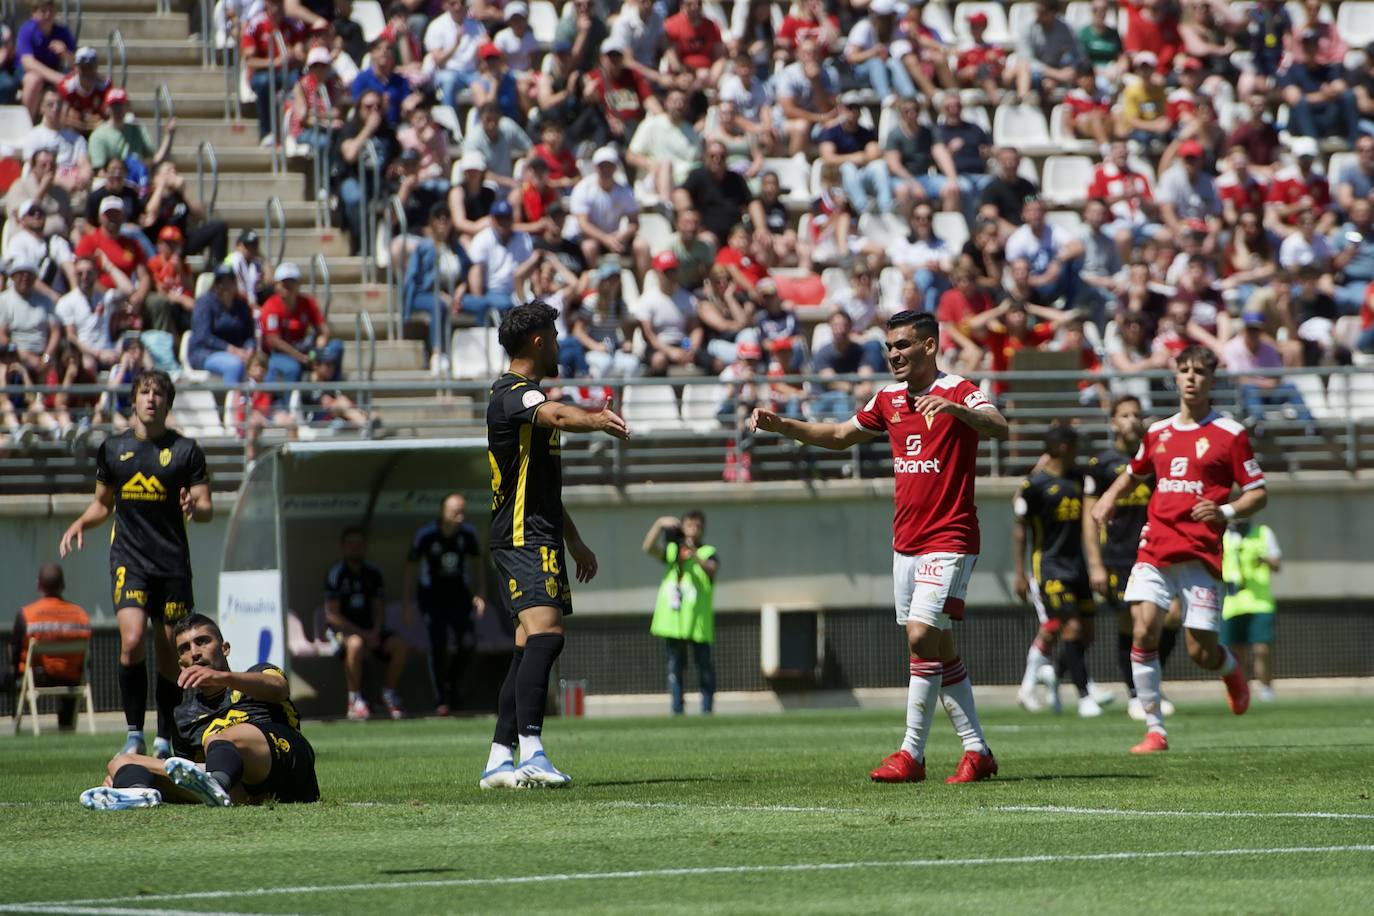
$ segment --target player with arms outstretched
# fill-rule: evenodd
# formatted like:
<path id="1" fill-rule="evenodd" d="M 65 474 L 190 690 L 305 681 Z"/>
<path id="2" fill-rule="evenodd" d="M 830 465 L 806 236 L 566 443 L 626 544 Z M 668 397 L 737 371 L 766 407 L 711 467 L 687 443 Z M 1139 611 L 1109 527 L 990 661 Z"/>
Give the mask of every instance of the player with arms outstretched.
<path id="1" fill-rule="evenodd" d="M 904 627 L 911 656 L 906 733 L 900 749 L 887 757 L 869 776 L 877 782 L 919 782 L 925 779 L 924 752 L 936 699 L 940 695 L 966 750 L 955 773 L 946 782 L 970 782 L 994 776 L 998 768 L 978 722 L 970 680 L 955 647 L 950 621 L 962 619 L 967 589 L 980 546 L 974 492 L 976 451 L 980 437 L 1007 438 L 1007 422 L 975 384 L 937 369 L 939 324 L 931 314 L 905 310 L 888 319 L 886 335 L 888 361 L 896 383 L 883 388 L 848 422 L 815 423 L 782 417 L 768 410 L 756 409 L 751 420 L 754 430 L 777 432 L 809 445 L 839 450 L 885 435 L 890 439 L 895 475 L 895 497 L 893 574 L 897 624 Z"/>
<path id="2" fill-rule="evenodd" d="M 564 645 L 563 617 L 572 613 L 571 592 L 564 559 L 564 545 L 575 562 L 578 581 L 589 582 L 597 572 L 597 559 L 580 537 L 562 503 L 560 432 L 603 432 L 615 438 L 627 439 L 630 433 L 623 419 L 608 408 L 594 413 L 550 401 L 540 389 L 540 381 L 558 373 L 557 310 L 538 300 L 511 308 L 503 320 L 497 336 L 511 358 L 510 369 L 492 384 L 487 416 L 493 498 L 489 548 L 516 627 L 514 654 L 498 699 L 498 717 L 490 755 L 479 784 L 483 789 L 569 785 L 572 778 L 554 767 L 543 750 L 542 731 L 550 672 Z M 513 755 L 518 740 L 521 766 L 516 768 Z"/>
<path id="3" fill-rule="evenodd" d="M 1220 645 L 1222 536 L 1230 519 L 1251 517 L 1268 501 L 1264 478 L 1243 425 L 1214 411 L 1210 400 L 1218 358 L 1201 346 L 1189 346 L 1177 356 L 1175 378 L 1181 406 L 1176 416 L 1151 424 L 1131 464 L 1101 496 L 1092 511 L 1097 526 L 1109 524 L 1120 496 L 1153 474 L 1156 482 L 1135 560 L 1123 599 L 1133 607 L 1134 639 L 1131 655 L 1135 686 L 1146 716 L 1147 732 L 1144 740 L 1131 749 L 1134 754 L 1167 751 L 1168 747 L 1160 698 L 1161 671 L 1158 650 L 1164 616 L 1174 598 L 1180 599 L 1188 654 L 1199 666 L 1222 676 L 1232 712 L 1244 714 L 1250 701 L 1248 682 L 1229 650 Z M 1241 491 L 1230 501 L 1233 488 Z"/>
<path id="4" fill-rule="evenodd" d="M 1149 481 L 1138 481 L 1118 497 L 1114 515 L 1105 527 L 1099 526 L 1091 514 L 1098 499 L 1128 467 L 1140 444 L 1144 432 L 1141 401 L 1133 395 L 1122 395 L 1112 402 L 1110 416 L 1113 437 L 1111 446 L 1091 458 L 1086 466 L 1083 484 L 1083 549 L 1092 591 L 1100 598 L 1104 610 L 1112 612 L 1118 624 L 1118 666 L 1129 696 L 1128 712 L 1131 718 L 1144 722 L 1145 715 L 1134 684 L 1131 657 L 1133 626 L 1130 607 L 1124 600 L 1124 591 L 1135 560 L 1152 490 Z M 1182 622 L 1175 599 L 1164 619 L 1158 650 L 1161 672 L 1174 649 Z M 1173 714 L 1172 704 L 1161 694 L 1161 709 L 1166 717 Z"/>
<path id="5" fill-rule="evenodd" d="M 110 553 L 114 606 L 121 642 L 118 679 L 128 733 L 121 754 L 146 754 L 143 730 L 146 711 L 147 681 L 145 634 L 150 616 L 154 622 L 154 644 L 158 675 L 155 692 L 158 725 L 155 756 L 168 757 L 175 728 L 173 713 L 181 698 L 176 655 L 170 638 L 174 624 L 194 609 L 190 556 L 185 521 L 208 522 L 214 517 L 205 456 L 197 442 L 168 428 L 166 421 L 177 392 L 167 373 L 155 370 L 141 374 L 132 385 L 133 410 L 129 430 L 104 440 L 96 455 L 96 487 L 93 501 L 63 535 L 58 549 L 62 557 L 83 546 L 85 531 L 97 527 L 113 514 Z"/>

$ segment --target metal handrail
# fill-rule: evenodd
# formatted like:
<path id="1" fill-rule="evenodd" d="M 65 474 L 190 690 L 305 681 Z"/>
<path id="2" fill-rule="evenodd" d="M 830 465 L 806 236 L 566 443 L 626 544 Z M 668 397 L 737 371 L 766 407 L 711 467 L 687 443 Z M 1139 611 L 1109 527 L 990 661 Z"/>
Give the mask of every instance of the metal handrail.
<path id="1" fill-rule="evenodd" d="M 107 48 L 108 68 L 111 80 L 114 80 L 116 58 L 114 50 L 118 49 L 119 78 L 116 85 L 121 88 L 125 88 L 127 83 L 127 48 L 121 31 L 116 27 L 110 31 L 107 37 Z"/>
<path id="2" fill-rule="evenodd" d="M 264 211 L 265 217 L 263 239 L 265 251 L 275 255 L 271 258 L 273 265 L 280 265 L 285 255 L 286 241 L 286 219 L 283 206 L 279 197 L 273 195 L 264 203 Z M 275 252 L 273 250 L 273 239 L 277 240 Z M 274 233 L 274 221 L 277 227 Z"/>
<path id="3" fill-rule="evenodd" d="M 333 120 L 329 115 L 334 106 L 325 86 L 321 85 L 316 92 L 323 104 L 325 115 L 323 122 L 317 117 L 314 127 L 316 131 L 323 131 L 326 139 L 325 144 L 314 143 L 312 147 L 312 157 L 315 203 L 315 224 L 317 229 L 328 228 L 330 220 L 330 155 L 334 145 L 334 132 Z"/>
<path id="4" fill-rule="evenodd" d="M 269 72 L 280 70 L 279 77 L 274 76 L 268 80 L 268 95 L 270 136 L 274 139 L 271 148 L 271 168 L 274 174 L 285 170 L 285 147 L 282 133 L 285 99 L 279 97 L 279 92 L 285 95 L 287 82 L 289 55 L 287 47 L 280 31 L 274 31 L 269 46 Z"/>
<path id="5" fill-rule="evenodd" d="M 16 0 L 0 0 L 0 22 L 8 26 L 13 34 L 17 34 L 19 24 L 16 20 L 17 16 L 17 5 Z M 64 1 L 63 12 L 63 22 L 66 23 L 66 17 L 67 11 L 66 4 Z M 75 29 L 73 29 L 73 35 L 77 34 Z"/>
<path id="6" fill-rule="evenodd" d="M 225 57 L 224 66 L 225 89 L 224 100 L 224 115 L 226 119 L 238 120 L 242 118 L 242 99 L 241 95 L 242 69 L 241 51 L 237 40 L 230 34 L 224 52 Z M 213 46 L 209 50 L 211 66 L 213 63 Z M 213 34 L 207 41 L 214 42 Z"/>
<path id="7" fill-rule="evenodd" d="M 332 283 L 327 261 L 322 253 L 316 252 L 312 257 L 309 263 L 311 292 L 312 296 L 320 303 L 323 317 L 327 325 L 332 299 Z M 322 283 L 324 291 L 322 296 L 319 291 Z"/>
<path id="8" fill-rule="evenodd" d="M 214 58 L 213 54 L 218 32 L 213 15 L 213 0 L 199 0 L 201 15 L 201 48 L 202 66 L 207 69 L 212 66 Z"/>
<path id="9" fill-rule="evenodd" d="M 355 317 L 355 347 L 359 377 L 371 382 L 375 372 L 376 356 L 376 334 L 369 312 L 361 311 Z M 373 398 L 370 392 L 365 389 L 359 391 L 357 400 L 360 408 L 371 418 Z M 367 355 L 365 362 L 364 355 L 364 343 L 366 343 Z M 369 425 L 366 435 L 371 436 L 371 426 Z"/>
<path id="10" fill-rule="evenodd" d="M 404 264 L 398 266 L 394 251 L 388 252 L 387 287 L 387 327 L 391 339 L 399 339 L 401 335 L 400 307 L 403 290 L 405 270 Z M 390 240 L 393 244 L 398 238 L 403 240 L 408 233 L 408 222 L 403 205 L 398 196 L 393 195 L 388 201 L 386 209 L 387 218 L 393 225 Z"/>
<path id="11" fill-rule="evenodd" d="M 174 102 L 168 84 L 162 83 L 156 87 L 154 99 L 154 120 L 155 148 L 160 149 L 163 137 L 163 128 L 164 124 L 163 111 L 165 106 L 167 123 L 175 118 Z"/>
<path id="12" fill-rule="evenodd" d="M 62 0 L 62 21 L 72 33 L 79 43 L 82 26 L 83 13 L 81 0 L 75 0 L 76 14 L 74 24 L 70 14 L 70 5 L 69 0 Z M 11 0 L 10 7 L 17 7 L 16 3 Z"/>
<path id="13" fill-rule="evenodd" d="M 200 201 L 206 212 L 206 219 L 212 219 L 215 213 L 219 186 L 219 167 L 213 144 L 207 139 L 200 142 L 197 149 L 197 193 Z M 208 168 L 210 175 L 210 183 L 211 191 L 208 199 L 205 193 L 205 174 Z"/>
<path id="14" fill-rule="evenodd" d="M 376 208 L 371 205 L 371 194 L 380 188 L 383 163 L 370 142 L 365 142 L 360 149 L 357 162 L 359 189 L 359 225 L 364 237 L 360 240 L 360 252 L 362 259 L 362 278 L 364 283 L 376 283 L 375 247 L 376 243 L 377 217 Z M 367 180 L 366 170 L 370 170 L 373 178 L 371 185 Z"/>

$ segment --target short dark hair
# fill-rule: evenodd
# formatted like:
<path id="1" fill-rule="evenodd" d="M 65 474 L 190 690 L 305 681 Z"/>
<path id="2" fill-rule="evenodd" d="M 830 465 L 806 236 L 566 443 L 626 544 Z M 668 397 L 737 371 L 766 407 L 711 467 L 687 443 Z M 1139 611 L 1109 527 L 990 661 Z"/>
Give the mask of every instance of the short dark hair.
<path id="1" fill-rule="evenodd" d="M 1143 404 L 1140 398 L 1134 395 L 1127 394 L 1116 396 L 1111 402 L 1109 415 L 1114 415 L 1121 406 L 1128 403 L 1133 403 L 1139 408 L 1143 409 Z"/>
<path id="2" fill-rule="evenodd" d="M 699 509 L 691 509 L 683 513 L 682 520 L 693 519 L 705 526 L 705 516 L 703 511 Z"/>
<path id="3" fill-rule="evenodd" d="M 1214 375 L 1220 363 L 1215 353 L 1203 346 L 1194 344 L 1187 347 L 1179 353 L 1176 359 L 1176 366 L 1181 367 L 1190 364 L 1202 369 L 1210 375 Z"/>
<path id="4" fill-rule="evenodd" d="M 131 384 L 131 395 L 135 397 L 142 389 L 151 387 L 158 390 L 166 396 L 169 408 L 175 400 L 176 388 L 168 373 L 158 368 L 141 373 Z"/>
<path id="5" fill-rule="evenodd" d="M 553 327 L 558 314 L 555 309 L 542 300 L 536 299 L 512 308 L 503 319 L 498 330 L 498 340 L 505 351 L 513 358 L 519 356 L 524 349 L 531 334 L 539 330 Z"/>
<path id="6" fill-rule="evenodd" d="M 502 113 L 499 103 L 492 101 L 488 101 L 479 107 L 478 111 L 479 117 L 484 117 L 490 114 L 500 117 Z"/>
<path id="7" fill-rule="evenodd" d="M 59 564 L 50 562 L 42 565 L 38 573 L 37 582 L 40 592 L 46 596 L 55 597 L 60 597 L 65 587 L 65 579 L 63 569 Z"/>
<path id="8" fill-rule="evenodd" d="M 193 612 L 180 620 L 174 625 L 172 636 L 173 644 L 181 634 L 196 628 L 203 627 L 208 628 L 222 643 L 224 638 L 221 630 L 214 619 L 204 614 Z"/>
<path id="9" fill-rule="evenodd" d="M 1077 446 L 1079 439 L 1079 433 L 1074 427 L 1066 423 L 1053 422 L 1044 436 L 1043 443 L 1045 451 L 1052 454 L 1061 447 L 1067 445 Z"/>
<path id="10" fill-rule="evenodd" d="M 344 528 L 340 535 L 340 544 L 344 543 L 349 537 L 356 535 L 366 538 L 366 533 L 363 527 L 359 525 L 351 525 Z"/>
<path id="11" fill-rule="evenodd" d="M 890 330 L 911 325 L 918 339 L 923 339 L 938 336 L 939 332 L 939 324 L 935 316 L 927 312 L 915 310 L 904 310 L 893 315 L 886 321 L 886 329 Z"/>

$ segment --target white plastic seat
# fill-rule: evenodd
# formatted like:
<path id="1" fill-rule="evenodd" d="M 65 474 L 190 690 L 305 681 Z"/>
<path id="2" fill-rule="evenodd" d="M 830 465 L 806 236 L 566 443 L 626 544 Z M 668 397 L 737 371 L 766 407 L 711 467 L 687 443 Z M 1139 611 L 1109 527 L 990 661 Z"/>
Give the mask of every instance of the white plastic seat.
<path id="1" fill-rule="evenodd" d="M 1052 108 L 1049 119 L 1049 128 L 1052 141 L 1064 152 L 1079 153 L 1091 153 L 1097 150 L 1097 145 L 1092 140 L 1080 138 L 1076 135 L 1069 126 L 1068 119 L 1069 110 L 1067 105 L 1059 104 Z"/>
<path id="2" fill-rule="evenodd" d="M 449 132 L 452 144 L 461 144 L 463 133 L 457 112 L 450 105 L 436 105 L 431 108 L 431 115 L 434 121 Z"/>
<path id="3" fill-rule="evenodd" d="M 1008 28 L 1010 36 L 1014 37 L 1025 33 L 1035 21 L 1036 15 L 1036 7 L 1035 3 L 1021 1 L 1012 4 L 1008 12 Z"/>
<path id="4" fill-rule="evenodd" d="M 1305 404 L 1316 419 L 1328 419 L 1336 415 L 1328 405 L 1327 395 L 1321 380 L 1317 375 L 1306 373 L 1295 373 L 1288 377 L 1302 397 Z M 1339 385 L 1339 378 L 1335 381 Z"/>
<path id="5" fill-rule="evenodd" d="M 1347 0 L 1341 4 L 1336 16 L 1337 31 L 1350 47 L 1361 47 L 1374 40 L 1374 3 L 1367 0 Z"/>
<path id="6" fill-rule="evenodd" d="M 546 47 L 550 46 L 554 40 L 559 18 L 557 9 L 553 3 L 548 0 L 532 0 L 529 4 L 529 26 L 536 40 Z"/>
<path id="7" fill-rule="evenodd" d="M 941 211 L 934 214 L 932 222 L 932 230 L 937 237 L 943 240 L 952 252 L 960 252 L 970 236 L 969 229 L 963 213 L 951 211 Z"/>
<path id="8" fill-rule="evenodd" d="M 1057 226 L 1076 237 L 1079 230 L 1084 223 L 1078 211 L 1072 210 L 1051 210 L 1046 213 L 1046 223 Z"/>
<path id="9" fill-rule="evenodd" d="M 673 229 L 667 218 L 657 213 L 641 212 L 638 217 L 639 221 L 638 237 L 648 244 L 652 254 L 656 254 L 671 247 Z"/>
<path id="10" fill-rule="evenodd" d="M 891 314 L 901 310 L 902 297 L 905 281 L 904 276 L 899 268 L 889 266 L 883 269 L 879 277 L 879 308 L 886 313 Z"/>
<path id="11" fill-rule="evenodd" d="M 723 386 L 704 383 L 684 385 L 681 407 L 682 422 L 695 432 L 709 432 L 719 430 L 722 425 L 717 417 L 717 411 L 725 396 Z"/>
<path id="12" fill-rule="evenodd" d="M 9 145 L 22 148 L 25 139 L 31 130 L 33 125 L 28 110 L 22 105 L 0 106 L 0 144 Z"/>
<path id="13" fill-rule="evenodd" d="M 1128 165 L 1132 170 L 1141 174 L 1145 177 L 1152 191 L 1157 184 L 1157 175 L 1154 166 L 1148 161 L 1138 156 L 1132 155 L 1128 157 Z"/>
<path id="14" fill-rule="evenodd" d="M 189 348 L 191 333 L 184 333 L 178 348 L 178 361 L 181 367 L 178 377 L 178 381 L 185 382 L 204 382 L 210 380 L 211 375 L 208 371 L 192 369 L 189 364 Z M 202 294 L 198 290 L 197 299 Z M 201 275 L 202 277 L 209 276 L 213 279 L 212 275 Z"/>
<path id="15" fill-rule="evenodd" d="M 1327 163 L 1325 173 L 1330 183 L 1334 185 L 1340 181 L 1343 173 L 1349 168 L 1358 166 L 1358 154 L 1351 151 L 1332 153 Z"/>
<path id="16" fill-rule="evenodd" d="M 483 327 L 454 329 L 451 339 L 449 354 L 452 375 L 456 379 L 484 379 L 493 377 L 494 367 L 491 363 L 487 337 L 492 336 L 489 328 Z"/>
<path id="17" fill-rule="evenodd" d="M 810 191 L 810 166 L 803 156 L 783 158 L 766 158 L 764 164 L 764 170 L 777 174 L 784 198 L 809 204 L 813 198 Z"/>
<path id="18" fill-rule="evenodd" d="M 844 269 L 837 267 L 829 267 L 822 271 L 822 281 L 827 298 L 847 291 L 851 288 L 848 276 Z"/>
<path id="19" fill-rule="evenodd" d="M 948 4 L 941 2 L 933 2 L 925 5 L 923 9 L 921 18 L 924 25 L 936 32 L 945 42 L 955 41 L 956 31 Z"/>
<path id="20" fill-rule="evenodd" d="M 680 428 L 682 424 L 677 398 L 672 386 L 663 384 L 626 385 L 623 393 L 622 408 L 625 421 L 633 428 L 646 431 L 654 429 Z"/>
<path id="21" fill-rule="evenodd" d="M 383 32 L 386 26 L 386 18 L 381 3 L 376 0 L 354 0 L 350 19 L 361 27 L 365 41 L 371 43 Z"/>
<path id="22" fill-rule="evenodd" d="M 1052 205 L 1078 207 L 1086 201 L 1087 189 L 1092 180 L 1093 172 L 1093 160 L 1086 156 L 1072 155 L 1055 155 L 1047 158 L 1044 165 L 1042 187 L 1042 196 Z"/>
<path id="23" fill-rule="evenodd" d="M 975 13 L 982 13 L 987 17 L 988 23 L 984 35 L 984 40 L 990 43 L 1004 45 L 1013 43 L 1005 9 L 1001 3 L 983 0 L 959 3 L 953 17 L 953 23 L 955 34 L 961 46 L 971 42 L 972 36 L 968 26 L 968 18 Z"/>
<path id="24" fill-rule="evenodd" d="M 621 286 L 622 296 L 627 306 L 632 310 L 636 307 L 640 298 L 640 291 L 633 271 L 628 269 L 621 269 Z"/>
<path id="25" fill-rule="evenodd" d="M 993 139 L 995 145 L 1015 147 L 1023 156 L 1055 153 L 1058 148 L 1051 139 L 1046 118 L 1039 108 L 1029 105 L 1003 105 L 996 109 L 993 121 Z"/>
<path id="26" fill-rule="evenodd" d="M 185 435 L 192 437 L 223 437 L 227 435 L 219 411 L 219 404 L 212 393 L 204 390 L 190 389 L 178 392 L 173 413 L 176 421 L 171 424 Z"/>

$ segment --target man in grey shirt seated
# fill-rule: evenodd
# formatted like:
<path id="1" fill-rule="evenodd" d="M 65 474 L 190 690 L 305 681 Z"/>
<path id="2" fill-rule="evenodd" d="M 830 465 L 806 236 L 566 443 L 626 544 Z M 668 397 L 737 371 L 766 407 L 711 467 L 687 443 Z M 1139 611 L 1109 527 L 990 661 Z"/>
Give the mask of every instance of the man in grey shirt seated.
<path id="1" fill-rule="evenodd" d="M 1037 0 L 1035 18 L 1025 33 L 1017 37 L 1016 45 L 1017 62 L 1016 79 L 1018 102 L 1025 103 L 1033 87 L 1046 99 L 1056 88 L 1072 86 L 1074 80 L 1076 67 L 1083 58 L 1082 50 L 1070 26 L 1058 14 L 1058 3 L 1054 0 Z M 1049 105 L 1041 105 L 1048 111 Z"/>

